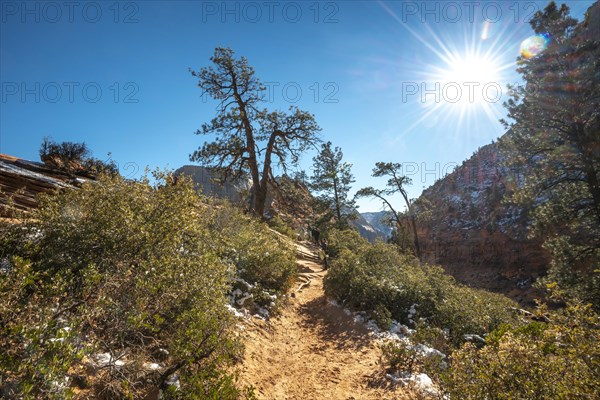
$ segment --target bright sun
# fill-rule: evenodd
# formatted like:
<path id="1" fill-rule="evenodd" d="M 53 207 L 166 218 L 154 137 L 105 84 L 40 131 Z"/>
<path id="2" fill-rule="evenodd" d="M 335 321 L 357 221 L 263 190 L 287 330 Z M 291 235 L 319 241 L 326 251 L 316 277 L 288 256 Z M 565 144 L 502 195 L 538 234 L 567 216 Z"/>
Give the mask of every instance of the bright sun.
<path id="1" fill-rule="evenodd" d="M 402 81 L 401 102 L 420 105 L 413 123 L 402 130 L 406 133 L 420 126 L 429 127 L 438 125 L 453 126 L 456 134 L 463 132 L 469 127 L 480 126 L 482 132 L 488 129 L 489 125 L 497 126 L 499 120 L 505 116 L 503 103 L 508 93 L 507 85 L 513 77 L 515 66 L 515 49 L 514 44 L 519 35 L 519 30 L 513 29 L 511 24 L 493 24 L 489 22 L 458 25 L 441 24 L 439 29 L 426 23 L 423 30 L 416 30 L 395 12 L 394 8 L 381 1 L 380 6 L 416 39 L 430 54 L 427 60 L 420 60 L 412 65 L 408 71 L 414 74 L 414 81 Z M 542 46 L 542 40 L 538 39 L 522 45 L 521 52 L 525 54 L 536 54 Z"/>
<path id="2" fill-rule="evenodd" d="M 445 67 L 440 68 L 436 71 L 439 75 L 440 88 L 442 97 L 441 101 L 446 103 L 459 105 L 462 107 L 481 106 L 485 106 L 485 103 L 493 103 L 498 101 L 502 93 L 502 87 L 498 80 L 500 76 L 498 63 L 489 58 L 475 55 L 465 56 L 452 55 L 447 61 Z"/>
<path id="3" fill-rule="evenodd" d="M 495 52 L 480 52 L 478 48 L 467 46 L 465 53 L 445 48 L 440 51 L 433 51 L 439 58 L 438 65 L 431 65 L 422 72 L 423 81 L 419 99 L 423 109 L 422 115 L 410 126 L 409 130 L 424 122 L 431 120 L 439 121 L 453 119 L 456 123 L 457 130 L 465 122 L 470 122 L 480 115 L 484 115 L 490 122 L 495 123 L 501 118 L 502 103 L 507 90 L 506 71 L 512 65 L 502 62 L 502 54 Z"/>
<path id="4" fill-rule="evenodd" d="M 446 78 L 451 81 L 460 82 L 476 82 L 482 85 L 491 82 L 495 82 L 497 78 L 496 70 L 497 68 L 491 60 L 480 58 L 475 58 L 471 57 L 466 59 L 461 58 L 454 60 L 447 72 Z"/>

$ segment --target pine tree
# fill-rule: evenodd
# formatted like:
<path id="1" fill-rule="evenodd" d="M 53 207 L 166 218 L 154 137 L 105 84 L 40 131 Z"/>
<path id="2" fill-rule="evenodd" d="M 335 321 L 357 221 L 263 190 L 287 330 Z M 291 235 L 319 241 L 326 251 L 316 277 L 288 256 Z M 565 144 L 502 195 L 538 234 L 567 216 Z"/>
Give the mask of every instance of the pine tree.
<path id="1" fill-rule="evenodd" d="M 372 187 L 361 188 L 357 193 L 355 197 L 374 197 L 382 201 L 385 207 L 391 211 L 392 219 L 396 226 L 398 243 L 401 243 L 401 238 L 406 236 L 408 229 L 412 230 L 412 236 L 414 247 L 414 251 L 417 258 L 421 258 L 420 248 L 417 231 L 415 201 L 409 198 L 405 188 L 412 183 L 411 179 L 401 174 L 402 167 L 400 163 L 381 162 L 377 162 L 372 174 L 375 177 L 388 177 L 388 181 L 385 189 L 376 189 Z M 387 198 L 397 193 L 400 193 L 405 203 L 406 209 L 406 219 L 403 213 L 395 209 Z M 406 226 L 402 221 L 408 219 Z"/>
<path id="2" fill-rule="evenodd" d="M 232 50 L 228 48 L 216 48 L 211 61 L 215 65 L 203 68 L 199 72 L 191 71 L 192 75 L 198 78 L 198 86 L 208 95 L 219 102 L 219 110 L 217 116 L 208 123 L 203 124 L 202 129 L 197 131 L 197 135 L 215 135 L 215 141 L 206 142 L 189 156 L 191 161 L 197 161 L 219 173 L 224 181 L 229 176 L 238 177 L 243 173 L 248 173 L 252 181 L 251 208 L 255 215 L 262 218 L 264 214 L 269 183 L 274 183 L 273 165 L 277 165 L 285 173 L 288 167 L 297 164 L 302 153 L 319 142 L 318 135 L 320 129 L 312 114 L 291 106 L 288 113 L 281 111 L 270 111 L 258 108 L 264 101 L 264 87 L 245 57 L 236 59 Z"/>
<path id="3" fill-rule="evenodd" d="M 355 181 L 351 171 L 352 165 L 342 161 L 343 157 L 342 150 L 338 147 L 332 148 L 332 142 L 322 143 L 322 148 L 319 154 L 313 158 L 313 175 L 311 178 L 310 188 L 317 194 L 317 209 L 322 215 L 320 219 L 321 223 L 326 225 L 333 221 L 335 226 L 339 228 L 347 227 L 350 220 L 354 218 L 356 214 L 356 207 L 354 199 L 349 198 L 349 192 L 351 188 L 351 184 Z"/>
<path id="4" fill-rule="evenodd" d="M 585 21 L 579 24 L 569 16 L 569 8 L 563 4 L 560 8 L 552 1 L 544 10 L 536 13 L 530 23 L 536 34 L 543 35 L 548 42 L 546 49 L 534 57 L 518 59 L 519 71 L 526 82 L 525 86 L 513 87 L 513 97 L 505 104 L 511 123 L 503 121 L 510 131 L 501 142 L 511 168 L 527 171 L 525 186 L 516 192 L 514 199 L 532 210 L 532 236 L 542 237 L 553 258 L 546 282 L 556 282 L 572 296 L 591 302 L 600 308 L 600 71 L 600 39 L 594 26 L 600 23 L 597 19 L 591 20 L 592 13 L 588 12 Z M 597 2 L 590 10 L 600 6 Z"/>

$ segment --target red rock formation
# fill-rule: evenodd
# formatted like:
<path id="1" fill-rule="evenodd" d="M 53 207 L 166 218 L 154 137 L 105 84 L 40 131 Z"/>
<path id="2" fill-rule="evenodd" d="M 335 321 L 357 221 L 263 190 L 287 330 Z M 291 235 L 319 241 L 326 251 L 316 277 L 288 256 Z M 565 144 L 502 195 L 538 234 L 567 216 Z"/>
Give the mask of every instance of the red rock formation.
<path id="1" fill-rule="evenodd" d="M 541 246 L 541 242 L 527 238 L 527 210 L 503 201 L 516 186 L 523 183 L 522 171 L 510 171 L 502 165 L 502 156 L 499 152 L 496 144 L 492 143 L 480 149 L 458 168 L 423 192 L 422 197 L 428 200 L 433 206 L 431 218 L 420 223 L 419 237 L 424 261 L 441 265 L 459 281 L 472 286 L 503 293 L 523 303 L 528 303 L 542 294 L 531 288 L 531 284 L 546 271 L 549 261 L 549 255 Z"/>

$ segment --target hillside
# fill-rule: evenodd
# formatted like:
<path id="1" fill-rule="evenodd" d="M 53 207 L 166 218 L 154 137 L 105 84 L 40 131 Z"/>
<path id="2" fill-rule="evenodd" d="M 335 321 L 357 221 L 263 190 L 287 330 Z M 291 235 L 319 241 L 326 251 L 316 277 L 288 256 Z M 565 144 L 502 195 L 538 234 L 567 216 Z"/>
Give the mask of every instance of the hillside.
<path id="1" fill-rule="evenodd" d="M 385 214 L 385 211 L 375 212 L 358 213 L 357 218 L 350 223 L 359 231 L 360 235 L 371 242 L 375 242 L 377 240 L 386 240 L 391 232 L 391 228 L 385 225 L 382 220 Z"/>
<path id="2" fill-rule="evenodd" d="M 269 215 L 277 215 L 285 220 L 290 225 L 299 231 L 305 229 L 312 211 L 310 207 L 312 196 L 306 186 L 289 178 L 277 177 L 278 186 L 275 191 L 271 185 L 266 203 Z M 216 182 L 209 169 L 201 166 L 187 165 L 177 169 L 174 173 L 175 176 L 187 176 L 191 178 L 196 189 L 206 195 L 230 200 L 234 204 L 243 204 L 251 187 L 250 181 L 227 181 L 223 184 Z M 361 235 L 370 241 L 385 240 L 392 230 L 382 222 L 385 211 L 380 212 L 357 213 L 357 218 L 351 222 Z"/>
<path id="3" fill-rule="evenodd" d="M 451 173 L 424 191 L 421 197 L 432 203 L 432 214 L 428 220 L 420 223 L 419 236 L 424 261 L 442 265 L 446 271 L 462 282 L 472 286 L 503 293 L 521 302 L 529 302 L 535 293 L 531 286 L 534 280 L 545 272 L 549 262 L 549 256 L 540 243 L 527 238 L 527 210 L 505 203 L 507 196 L 517 185 L 522 184 L 525 172 L 510 171 L 502 165 L 503 158 L 495 142 L 481 148 Z"/>
<path id="4" fill-rule="evenodd" d="M 249 190 L 251 186 L 250 182 L 239 179 L 234 181 L 228 180 L 223 184 L 216 182 L 215 177 L 208 168 L 195 165 L 185 165 L 174 171 L 174 176 L 186 176 L 192 179 L 196 189 L 208 196 L 213 196 L 227 199 L 234 203 L 238 204 L 245 201 L 245 193 Z"/>

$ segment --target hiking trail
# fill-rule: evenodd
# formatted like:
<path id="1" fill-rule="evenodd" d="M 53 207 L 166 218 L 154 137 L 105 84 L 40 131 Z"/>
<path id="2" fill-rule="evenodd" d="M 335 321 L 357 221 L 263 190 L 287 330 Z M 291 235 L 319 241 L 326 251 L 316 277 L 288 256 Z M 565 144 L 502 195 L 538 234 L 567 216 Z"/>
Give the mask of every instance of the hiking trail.
<path id="1" fill-rule="evenodd" d="M 306 400 L 319 399 L 342 400 L 385 399 L 406 399 L 412 396 L 401 387 L 394 387 L 386 379 L 382 368 L 378 363 L 380 355 L 377 338 L 373 337 L 365 326 L 357 322 L 340 307 L 327 301 L 323 289 L 323 278 L 326 274 L 319 260 L 316 247 L 307 242 L 297 243 L 297 259 L 300 269 L 299 280 L 290 293 L 289 300 L 278 315 L 265 322 L 253 317 L 244 327 L 245 356 L 240 368 L 240 383 L 253 386 L 258 399 L 299 399 Z"/>

